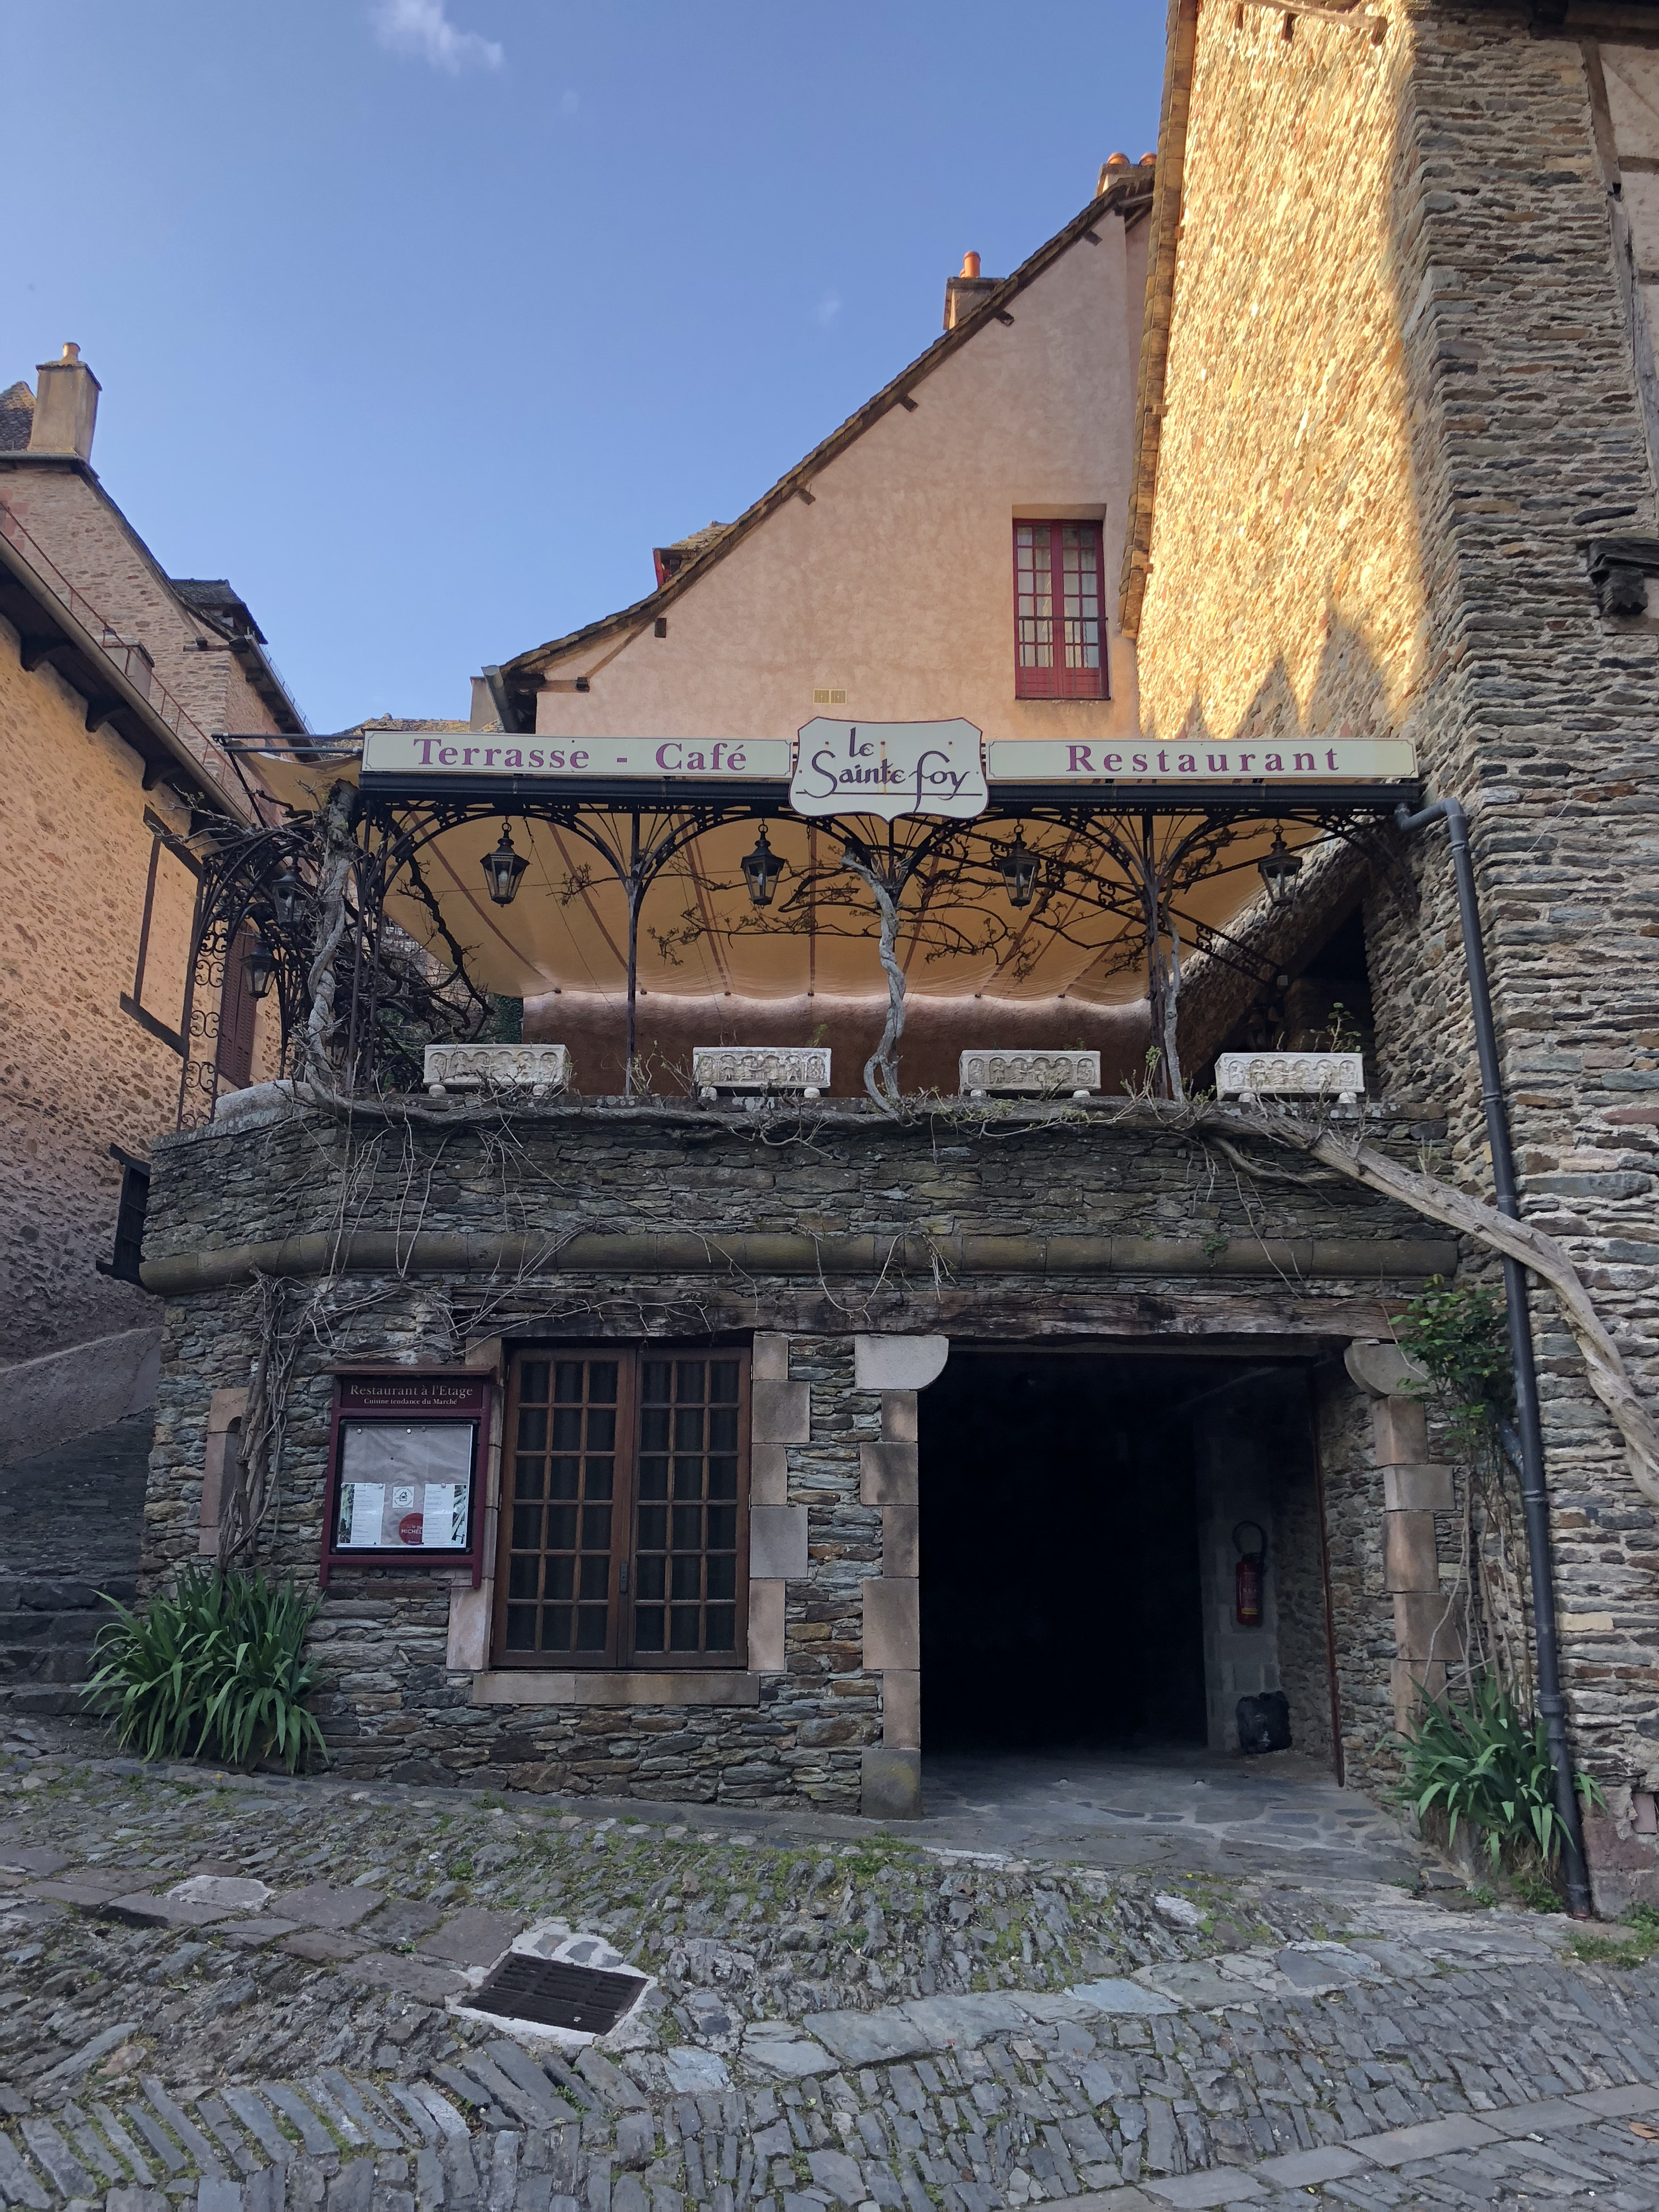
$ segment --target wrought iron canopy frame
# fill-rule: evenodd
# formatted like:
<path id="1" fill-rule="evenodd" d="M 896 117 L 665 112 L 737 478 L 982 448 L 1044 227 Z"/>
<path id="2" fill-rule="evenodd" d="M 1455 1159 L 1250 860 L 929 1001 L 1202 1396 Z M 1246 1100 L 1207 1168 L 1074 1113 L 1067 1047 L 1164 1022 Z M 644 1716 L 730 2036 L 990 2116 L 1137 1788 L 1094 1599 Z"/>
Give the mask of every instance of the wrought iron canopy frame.
<path id="1" fill-rule="evenodd" d="M 1296 823 L 1362 848 L 1371 859 L 1394 868 L 1392 847 L 1376 831 L 1418 787 L 1391 783 L 1325 791 L 1267 783 L 1200 790 L 1122 784 L 1059 794 L 1053 785 L 994 787 L 986 811 L 965 823 L 908 816 L 892 825 L 867 817 L 806 817 L 884 875 L 896 900 L 924 872 L 921 862 L 952 857 L 967 881 L 1001 893 L 999 834 L 1042 823 L 1065 833 L 1067 852 L 1040 851 L 1027 928 L 1060 897 L 1135 924 L 1114 974 L 1145 949 L 1156 1036 L 1164 996 L 1163 943 L 1182 941 L 1261 982 L 1273 966 L 1218 927 L 1202 921 L 1182 903 L 1194 884 L 1255 863 L 1224 855 L 1247 830 Z M 424 904 L 458 978 L 483 1009 L 486 1003 L 425 879 L 421 858 L 438 836 L 471 822 L 544 822 L 582 842 L 622 888 L 627 904 L 627 1091 L 635 1085 L 639 921 L 647 891 L 673 860 L 716 826 L 793 817 L 786 783 L 549 783 L 539 778 L 366 779 L 362 783 L 349 877 L 350 987 L 339 1066 L 349 1088 L 374 1082 L 386 900 L 402 886 Z M 245 923 L 255 921 L 272 951 L 285 1051 L 305 1024 L 316 899 L 311 869 L 287 924 L 276 913 L 270 884 L 311 849 L 308 817 L 240 839 L 222 859 L 210 854 L 198 905 L 187 1036 L 191 1047 L 181 1078 L 180 1120 L 211 1112 L 216 1085 L 216 1016 L 206 1001 Z"/>

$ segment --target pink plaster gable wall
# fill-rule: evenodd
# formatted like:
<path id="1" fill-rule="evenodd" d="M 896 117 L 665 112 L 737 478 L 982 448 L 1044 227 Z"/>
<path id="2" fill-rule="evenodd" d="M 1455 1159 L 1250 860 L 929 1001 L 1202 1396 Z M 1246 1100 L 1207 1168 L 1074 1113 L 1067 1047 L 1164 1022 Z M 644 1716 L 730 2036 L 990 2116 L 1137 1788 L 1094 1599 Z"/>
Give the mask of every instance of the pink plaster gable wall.
<path id="1" fill-rule="evenodd" d="M 991 323 L 915 387 L 916 411 L 892 409 L 812 481 L 813 504 L 791 500 L 674 604 L 664 640 L 646 630 L 606 662 L 615 639 L 572 656 L 554 672 L 563 682 L 592 670 L 591 691 L 544 689 L 538 701 L 538 731 L 561 735 L 790 736 L 817 712 L 875 720 L 967 717 L 989 737 L 1125 738 L 1139 725 L 1132 646 L 1115 629 L 1115 580 L 1127 510 L 1146 231 L 1103 211 L 1097 246 L 1081 239 L 1012 301 L 1012 325 Z M 1111 699 L 1104 702 L 1018 702 L 1014 696 L 1012 527 L 1019 515 L 1103 520 Z M 845 689 L 846 706 L 814 706 L 816 688 Z"/>

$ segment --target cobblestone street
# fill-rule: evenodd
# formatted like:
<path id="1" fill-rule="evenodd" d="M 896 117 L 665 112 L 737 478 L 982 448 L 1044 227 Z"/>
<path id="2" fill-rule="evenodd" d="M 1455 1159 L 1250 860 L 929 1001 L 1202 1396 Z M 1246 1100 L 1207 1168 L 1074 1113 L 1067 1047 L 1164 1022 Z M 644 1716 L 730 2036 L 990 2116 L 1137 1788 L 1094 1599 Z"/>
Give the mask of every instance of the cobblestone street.
<path id="1" fill-rule="evenodd" d="M 32 2209 L 102 2202 L 108 2212 L 271 2212 L 285 2203 L 342 2212 L 476 2204 L 495 2212 L 778 2211 L 993 2212 L 1069 2199 L 1134 2212 L 1147 2205 L 1659 2205 L 1659 2008 L 1651 1972 L 1578 1962 L 1566 1920 L 1481 1907 L 1460 1889 L 1342 1872 L 1329 1853 L 1258 1850 L 1249 1872 L 1177 1872 L 914 1841 L 858 1823 L 644 1808 L 237 1777 L 88 1757 L 72 1733 L 13 1735 L 1 1774 L 0 2199 Z M 457 2010 L 511 1943 L 649 1976 L 644 1999 L 597 2045 Z"/>

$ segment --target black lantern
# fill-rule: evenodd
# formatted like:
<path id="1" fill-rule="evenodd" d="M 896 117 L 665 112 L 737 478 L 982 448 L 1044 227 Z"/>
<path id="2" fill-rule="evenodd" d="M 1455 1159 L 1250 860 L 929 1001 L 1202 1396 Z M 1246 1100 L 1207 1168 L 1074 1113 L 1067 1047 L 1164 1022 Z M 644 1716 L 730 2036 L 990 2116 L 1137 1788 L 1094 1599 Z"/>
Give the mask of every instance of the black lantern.
<path id="1" fill-rule="evenodd" d="M 1256 863 L 1271 905 L 1282 907 L 1289 904 L 1294 898 L 1304 862 L 1299 854 L 1288 851 L 1283 842 L 1282 833 L 1276 830 L 1272 849 Z"/>
<path id="2" fill-rule="evenodd" d="M 757 908 L 769 907 L 784 865 L 772 852 L 763 824 L 754 850 L 744 859 L 742 867 L 751 902 Z"/>
<path id="3" fill-rule="evenodd" d="M 278 922 L 285 925 L 292 921 L 295 899 L 301 888 L 300 879 L 291 868 L 285 867 L 270 886 L 276 917 Z"/>
<path id="4" fill-rule="evenodd" d="M 998 861 L 1011 904 L 1017 908 L 1025 908 L 1031 901 L 1038 866 L 1038 855 L 1024 846 L 1022 831 L 1018 831 L 1014 844 L 1002 850 Z"/>
<path id="5" fill-rule="evenodd" d="M 520 880 L 529 864 L 526 859 L 517 854 L 513 846 L 508 830 L 504 826 L 498 846 L 483 858 L 481 865 L 486 875 L 489 895 L 493 902 L 504 907 L 511 903 L 515 897 Z"/>
<path id="6" fill-rule="evenodd" d="M 276 969 L 276 957 L 262 938 L 244 955 L 243 966 L 248 991 L 254 999 L 262 1000 L 267 995 Z"/>

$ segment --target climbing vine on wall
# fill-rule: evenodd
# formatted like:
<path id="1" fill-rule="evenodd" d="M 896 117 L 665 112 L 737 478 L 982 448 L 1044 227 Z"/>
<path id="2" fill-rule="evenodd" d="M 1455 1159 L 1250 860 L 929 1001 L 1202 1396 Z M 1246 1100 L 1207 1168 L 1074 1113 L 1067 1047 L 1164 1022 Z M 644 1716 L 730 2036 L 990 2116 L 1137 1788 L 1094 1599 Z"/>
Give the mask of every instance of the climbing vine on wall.
<path id="1" fill-rule="evenodd" d="M 1423 1376 L 1417 1390 L 1431 1401 L 1461 1475 L 1462 1554 L 1458 1596 L 1463 1609 L 1463 1641 L 1470 1676 L 1485 1679 L 1522 1714 L 1531 1714 L 1533 1697 L 1532 1656 L 1527 1623 L 1527 1554 L 1518 1480 L 1519 1450 L 1513 1427 L 1514 1388 L 1504 1300 L 1495 1289 L 1479 1284 L 1451 1285 L 1437 1276 L 1395 1320 L 1396 1341 Z"/>

